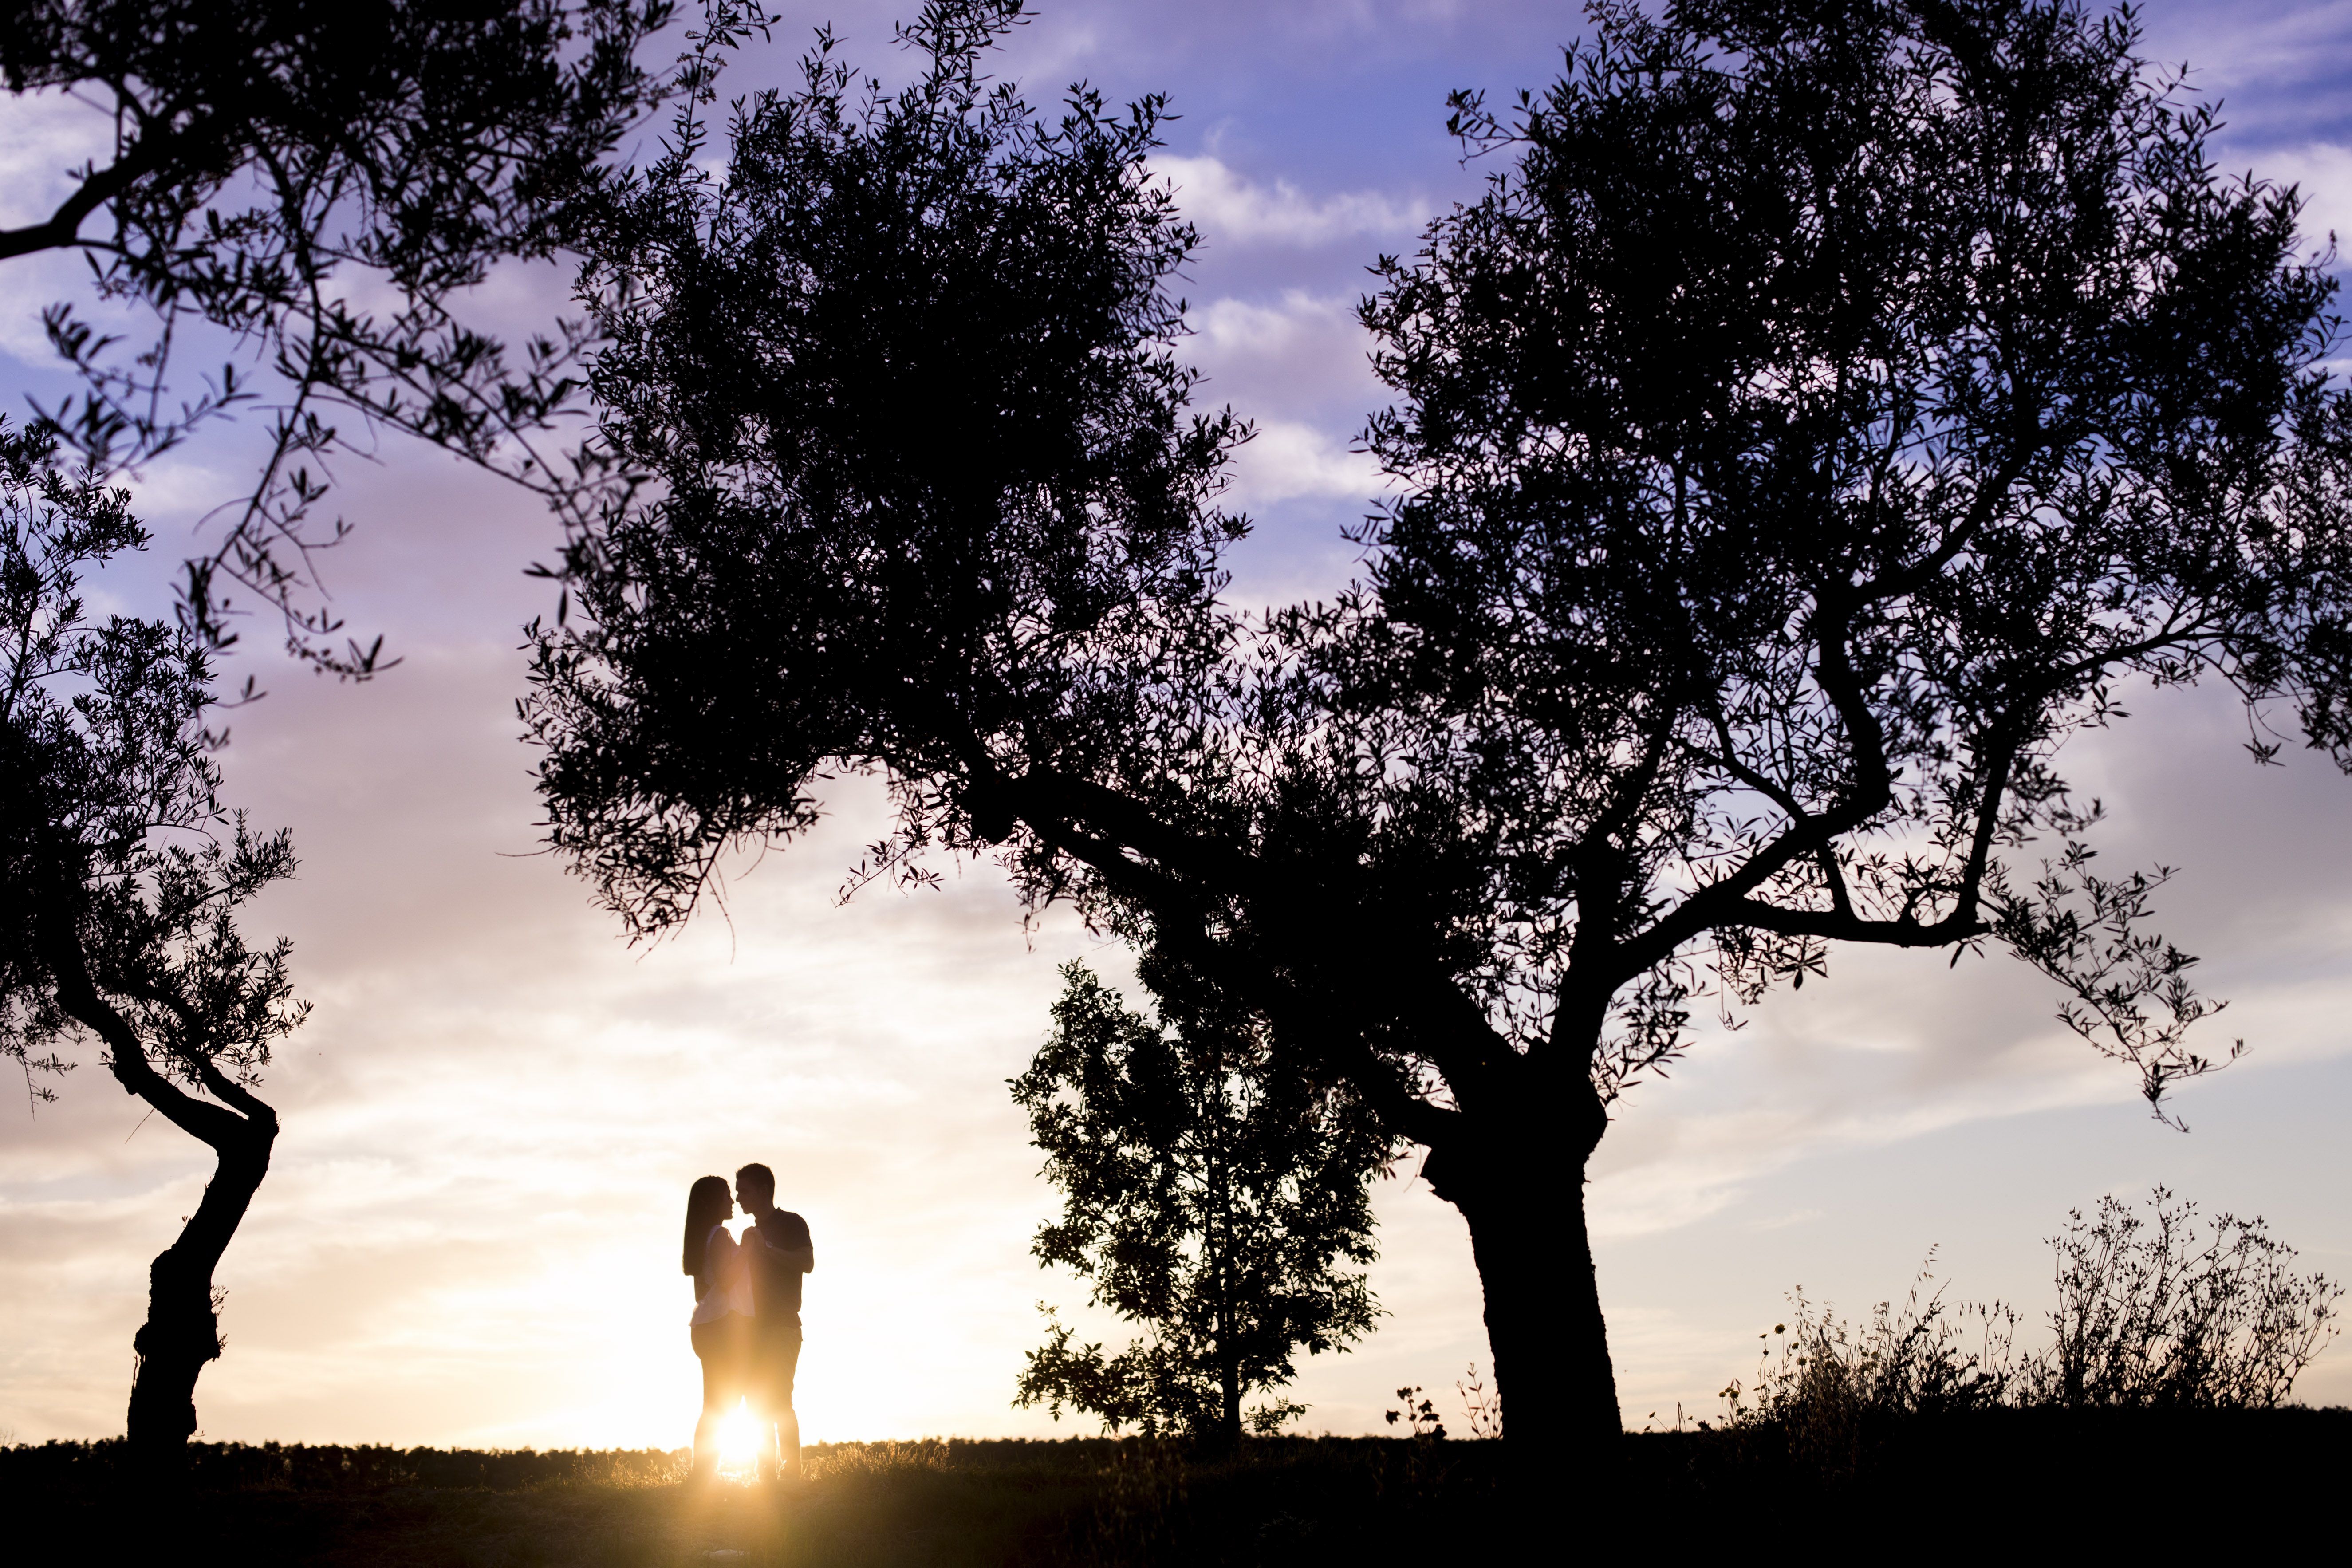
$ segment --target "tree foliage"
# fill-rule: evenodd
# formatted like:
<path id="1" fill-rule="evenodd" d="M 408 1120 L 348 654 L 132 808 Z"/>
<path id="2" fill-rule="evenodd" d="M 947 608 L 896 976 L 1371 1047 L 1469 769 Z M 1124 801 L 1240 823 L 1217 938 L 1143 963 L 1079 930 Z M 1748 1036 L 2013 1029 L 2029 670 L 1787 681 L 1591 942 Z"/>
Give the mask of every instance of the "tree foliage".
<path id="1" fill-rule="evenodd" d="M 268 1164 L 278 1119 L 254 1091 L 275 1043 L 301 1024 L 309 1007 L 292 995 L 286 941 L 251 949 L 236 927 L 237 909 L 296 866 L 288 834 L 258 835 L 220 805 L 210 651 L 184 626 L 117 615 L 93 622 L 82 598 L 82 574 L 147 542 L 123 492 L 58 466 L 54 439 L 0 425 L 0 1053 L 18 1065 L 35 1101 L 55 1098 L 47 1079 L 74 1066 L 67 1053 L 92 1042 L 121 1087 L 220 1154 L 219 1170 L 174 1247 L 156 1259 L 129 1427 L 136 1446 L 173 1449 L 195 1427 L 191 1395 L 200 1367 L 219 1354 L 212 1272 Z"/>
<path id="2" fill-rule="evenodd" d="M 919 850 L 939 838 L 970 847 L 1013 830 L 993 781 L 1016 754 L 1086 790 L 1100 776 L 1151 777 L 1159 758 L 1198 749 L 1150 721 L 1144 689 L 1215 666 L 1227 631 L 1213 608 L 1215 552 L 1240 526 L 1207 508 L 1234 421 L 1185 416 L 1192 375 L 1171 352 L 1181 311 L 1164 286 L 1196 238 L 1141 169 L 1161 108 L 1150 98 L 1114 119 L 1095 94 L 1076 91 L 1058 124 L 1036 120 L 1014 89 L 979 73 L 980 50 L 1018 17 L 1013 3 L 931 5 L 903 39 L 930 58 L 918 82 L 894 96 L 862 87 L 823 35 L 793 94 L 763 93 L 736 106 L 723 174 L 705 168 L 707 127 L 688 105 L 660 160 L 622 193 L 581 286 L 604 342 L 590 381 L 601 411 L 599 456 L 649 486 L 577 539 L 564 566 L 568 616 L 541 633 L 528 721 L 551 745 L 543 768 L 552 837 L 637 931 L 683 920 L 727 849 L 747 837 L 789 837 L 815 820 L 811 780 L 836 763 L 887 772 L 898 795 L 903 831 L 877 848 L 864 874 L 919 870 Z M 1057 858 L 1030 858 L 1042 891 L 1070 886 Z M 749 747 L 741 758 L 711 751 L 720 732 Z"/>
<path id="3" fill-rule="evenodd" d="M 1739 1001 L 1819 969 L 1827 941 L 1937 946 L 1996 936 L 2069 984 L 2077 1028 L 2138 1068 L 2149 1098 L 2210 1065 L 2180 1038 L 2200 1008 L 2177 980 L 2193 959 L 2129 936 L 2153 883 L 2098 879 L 2080 842 L 2097 809 L 2072 795 L 2055 762 L 2066 736 L 2119 717 L 2123 690 L 2221 677 L 2263 715 L 2289 708 L 2316 743 L 2345 758 L 2345 405 L 2327 379 L 2335 281 L 2295 241 L 2293 192 L 2216 178 L 2205 146 L 2215 120 L 2137 61 L 2129 18 L 2088 19 L 2077 5 L 1679 5 L 1664 23 L 1612 5 L 1559 85 L 1501 117 L 1457 96 L 1455 126 L 1477 151 L 1516 157 L 1480 203 L 1434 223 L 1420 257 L 1382 262 L 1383 290 L 1364 308 L 1400 405 L 1372 422 L 1372 446 L 1408 490 L 1370 532 L 1372 592 L 1329 625 L 1336 708 L 1360 719 L 1355 752 L 1408 757 L 1404 789 L 1438 792 L 1494 848 L 1478 865 L 1500 917 L 1490 1006 L 1536 995 L 1518 1038 L 1532 1047 L 1563 1008 L 1593 1017 L 1614 998 L 1628 1049 L 1600 1058 L 1604 1079 L 1675 1049 L 1682 1003 L 1715 977 Z M 2003 855 L 2038 839 L 2062 846 L 2037 875 Z"/>
<path id="4" fill-rule="evenodd" d="M 1066 1266 L 1090 1282 L 1093 1302 L 1146 1328 L 1145 1336 L 1108 1357 L 1100 1343 L 1074 1345 L 1071 1327 L 1053 1321 L 1047 1344 L 1029 1354 L 1015 1404 L 1093 1414 L 1111 1431 L 1126 1426 L 1234 1438 L 1244 1426 L 1245 1398 L 1291 1383 L 1297 1353 L 1342 1350 L 1370 1328 L 1378 1310 L 1363 1275 L 1340 1268 L 1374 1260 L 1368 1183 L 1391 1159 L 1394 1142 L 1355 1098 L 1277 1070 L 1258 1022 L 1223 1008 L 1190 976 L 1154 973 L 1162 1019 L 1138 1015 L 1081 964 L 1067 964 L 1050 1037 L 1013 1089 L 1065 1205 L 1062 1218 L 1040 1229 L 1033 1249 L 1043 1266 Z M 1306 1406 L 1272 1399 L 1245 1413 L 1252 1430 L 1271 1433 Z"/>
<path id="5" fill-rule="evenodd" d="M 305 527 L 332 452 L 350 444 L 335 412 L 408 432 L 545 486 L 559 477 L 531 438 L 574 390 L 566 368 L 582 342 L 576 327 L 533 338 L 520 355 L 456 314 L 455 303 L 502 258 L 551 259 L 605 184 L 604 160 L 630 125 L 670 91 L 707 89 L 709 52 L 742 26 L 730 6 L 717 9 L 682 77 L 648 71 L 639 49 L 673 15 L 672 0 L 13 0 L 0 32 L 0 77 L 19 99 L 65 96 L 110 116 L 111 148 L 74 172 L 71 190 L 45 219 L 0 233 L 0 259 L 63 248 L 88 258 L 93 299 L 152 314 L 154 332 L 126 342 L 69 301 L 44 312 L 48 336 L 84 389 L 43 414 L 85 461 L 110 473 L 171 448 L 205 419 L 271 395 L 272 450 L 252 492 L 211 555 L 194 564 L 187 605 L 194 626 L 217 640 L 229 603 L 214 590 L 221 574 L 284 612 L 297 650 L 348 674 L 373 668 L 373 648 L 325 647 L 335 622 L 308 593 L 308 552 L 341 534 Z M 199 323 L 232 344 L 231 357 L 194 392 L 174 383 L 172 363 Z M 239 371 L 254 360 L 276 374 L 277 388 Z"/>
<path id="6" fill-rule="evenodd" d="M 2130 15 L 1973 0 L 1706 1 L 1665 11 L 1602 4 L 1559 83 L 1501 111 L 1457 96 L 1454 127 L 1494 171 L 1482 198 L 1435 218 L 1414 257 L 1383 258 L 1363 316 L 1395 403 L 1366 432 L 1399 491 L 1363 528 L 1364 581 L 1335 600 L 1244 620 L 1219 603 L 1218 552 L 1239 527 L 1213 508 L 1231 418 L 1187 421 L 1168 279 L 1191 237 L 1140 167 L 1158 103 L 1110 122 L 1082 91 L 1058 131 L 1034 124 L 976 63 L 1014 6 L 939 4 L 908 37 L 933 58 L 922 86 L 857 109 L 822 47 L 801 93 L 744 107 L 725 176 L 702 177 L 682 133 L 586 278 L 589 306 L 615 341 L 593 375 L 604 452 L 641 487 L 583 527 L 562 566 L 570 616 L 542 629 L 531 700 L 552 839 L 643 933 L 684 919 L 730 849 L 804 830 L 835 768 L 887 773 L 900 814 L 867 871 L 992 844 L 1034 900 L 1066 896 L 1262 1016 L 1286 1070 L 1350 1088 L 1396 1132 L 1429 1146 L 1428 1181 L 1470 1221 L 1498 1382 L 1596 1444 L 1619 1428 L 1578 1178 L 1625 1085 L 1685 1049 L 1696 1006 L 1734 1010 L 1824 973 L 1831 943 L 2012 951 L 2062 984 L 2067 1022 L 2134 1068 L 2151 1102 L 2223 1057 L 2191 1044 L 2193 959 L 2144 928 L 2163 870 L 2105 874 L 2058 757 L 2069 736 L 2126 718 L 2126 693 L 2220 679 L 2244 698 L 2258 758 L 2287 721 L 2340 762 L 2351 755 L 2352 406 L 2329 378 L 2334 281 L 2295 235 L 2295 193 L 2212 169 L 2214 114 L 2141 60 Z"/>

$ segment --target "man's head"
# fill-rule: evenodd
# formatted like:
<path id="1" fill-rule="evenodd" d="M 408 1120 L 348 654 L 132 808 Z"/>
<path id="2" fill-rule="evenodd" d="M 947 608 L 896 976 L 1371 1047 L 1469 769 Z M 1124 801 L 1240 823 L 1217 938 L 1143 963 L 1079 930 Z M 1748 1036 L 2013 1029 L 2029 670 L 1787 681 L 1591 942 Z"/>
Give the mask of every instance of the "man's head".
<path id="1" fill-rule="evenodd" d="M 748 1211 L 763 1211 L 773 1206 L 775 1178 L 771 1169 L 763 1163 L 752 1163 L 740 1167 L 735 1174 L 736 1200 Z"/>

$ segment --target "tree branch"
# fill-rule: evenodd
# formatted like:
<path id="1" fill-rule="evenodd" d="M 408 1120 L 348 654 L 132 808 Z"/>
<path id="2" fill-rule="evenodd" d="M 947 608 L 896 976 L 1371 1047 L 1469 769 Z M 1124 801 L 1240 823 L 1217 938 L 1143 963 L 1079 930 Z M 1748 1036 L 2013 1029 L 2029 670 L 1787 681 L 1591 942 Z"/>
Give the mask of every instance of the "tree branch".
<path id="1" fill-rule="evenodd" d="M 110 1070 L 125 1089 L 185 1131 L 220 1152 L 242 1143 L 259 1131 L 275 1131 L 275 1114 L 267 1106 L 254 1100 L 263 1114 L 250 1121 L 233 1111 L 190 1096 L 155 1071 L 130 1023 L 101 997 L 91 980 L 78 942 L 55 931 L 56 921 L 38 921 L 38 939 L 61 1005 L 69 1016 L 100 1036 L 108 1047 Z"/>
<path id="2" fill-rule="evenodd" d="M 173 1051 L 174 1056 L 198 1076 L 207 1091 L 256 1121 L 274 1121 L 274 1110 L 222 1072 L 207 1052 L 193 1048 Z M 183 998 L 161 987 L 140 985 L 131 994 L 171 1009 L 192 1034 L 203 1034 L 202 1020 L 196 1009 Z"/>
<path id="3" fill-rule="evenodd" d="M 157 171 L 182 151 L 217 140 L 216 119 L 207 119 L 179 133 L 150 130 L 142 133 L 127 153 L 105 170 L 92 172 L 45 222 L 0 232 L 0 259 L 79 244 L 79 225 L 95 209 L 126 191 L 139 180 Z"/>
<path id="4" fill-rule="evenodd" d="M 1991 926 L 1972 911 L 1957 910 L 1932 923 L 1923 924 L 1906 914 L 1893 920 L 1869 920 L 1836 910 L 1801 910 L 1745 898 L 1734 905 L 1730 916 L 1715 922 L 1718 925 L 1744 925 L 1781 934 L 1905 947 L 1933 947 L 1953 943 L 1991 931 Z"/>

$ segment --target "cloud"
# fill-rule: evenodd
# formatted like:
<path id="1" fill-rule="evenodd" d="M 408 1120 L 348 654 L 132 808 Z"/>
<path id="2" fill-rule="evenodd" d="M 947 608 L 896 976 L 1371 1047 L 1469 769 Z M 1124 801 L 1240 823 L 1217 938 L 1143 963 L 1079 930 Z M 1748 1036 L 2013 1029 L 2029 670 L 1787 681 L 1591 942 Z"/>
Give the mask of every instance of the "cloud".
<path id="1" fill-rule="evenodd" d="M 2297 225 L 2307 244 L 2318 247 L 2333 233 L 2340 244 L 2352 244 L 2352 149 L 2337 143 L 2321 142 L 2261 153 L 2248 160 L 2255 174 L 2282 185 L 2296 185 L 2305 202 Z"/>
<path id="2" fill-rule="evenodd" d="M 1367 190 L 1314 197 L 1280 177 L 1269 187 L 1238 173 L 1213 155 L 1188 156 L 1160 153 L 1150 162 L 1152 174 L 1169 180 L 1183 213 L 1197 222 L 1209 243 L 1247 247 L 1309 248 L 1361 237 L 1405 238 L 1417 232 L 1434 209 L 1423 198 Z"/>
<path id="3" fill-rule="evenodd" d="M 1351 301 L 1292 289 L 1271 304 L 1224 297 L 1194 312 L 1184 353 L 1203 373 L 1204 401 L 1230 401 L 1255 425 L 1256 436 L 1235 455 L 1231 503 L 1253 511 L 1299 500 L 1364 503 L 1386 488 L 1376 459 L 1354 448 L 1354 434 L 1381 389 L 1366 364 L 1371 339 L 1354 320 Z"/>
<path id="4" fill-rule="evenodd" d="M 112 143 L 112 122 L 106 114 L 52 89 L 0 99 L 0 227 L 13 227 L 46 220 L 78 184 L 69 172 L 93 161 L 106 162 Z"/>
<path id="5" fill-rule="evenodd" d="M 1191 332 L 1181 351 L 1206 377 L 1202 392 L 1210 403 L 1238 397 L 1251 414 L 1305 416 L 1323 414 L 1359 423 L 1385 395 L 1369 363 L 1375 341 L 1356 320 L 1354 296 L 1318 295 L 1290 288 L 1269 302 L 1231 296 L 1221 297 L 1189 312 Z"/>
<path id="6" fill-rule="evenodd" d="M 1344 439 L 1300 423 L 1286 421 L 1260 422 L 1255 437 L 1236 454 L 1232 500 L 1244 510 L 1303 497 L 1368 500 L 1381 490 L 1383 479 L 1374 459 L 1367 454 L 1350 450 Z"/>
<path id="7" fill-rule="evenodd" d="M 58 92 L 0 96 L 0 227 L 15 227 L 46 221 L 76 186 L 68 172 L 93 159 L 104 163 L 111 144 L 111 121 Z M 73 299 L 85 316 L 106 329 L 118 329 L 126 318 L 123 310 L 87 300 L 89 270 L 85 258 L 69 248 L 36 252 L 0 262 L 7 306 L 0 310 L 0 351 L 33 369 L 47 370 L 57 361 L 40 321 L 41 308 L 55 300 Z M 85 220 L 83 232 L 102 235 L 108 221 L 102 212 Z"/>
<path id="8" fill-rule="evenodd" d="M 2163 65 L 2190 67 L 2189 87 L 2196 95 L 2227 92 L 2231 109 L 2256 108 L 2263 99 L 2284 99 L 2272 107 L 2307 116 L 2315 106 L 2298 100 L 2291 88 L 2343 73 L 2345 43 L 2352 29 L 2352 11 L 2335 0 L 2241 0 L 2225 9 L 2185 0 L 2146 7 L 2141 16 L 2146 33 L 2142 53 Z"/>

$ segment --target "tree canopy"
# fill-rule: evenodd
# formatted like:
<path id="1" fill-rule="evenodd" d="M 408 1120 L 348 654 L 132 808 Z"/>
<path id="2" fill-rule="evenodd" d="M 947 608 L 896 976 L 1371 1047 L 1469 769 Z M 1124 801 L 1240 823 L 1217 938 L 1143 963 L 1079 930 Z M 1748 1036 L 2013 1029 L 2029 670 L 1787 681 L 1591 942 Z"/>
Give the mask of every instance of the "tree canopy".
<path id="1" fill-rule="evenodd" d="M 2135 22 L 2072 3 L 1738 3 L 1597 6 L 1559 82 L 1502 111 L 1457 96 L 1453 127 L 1494 169 L 1482 199 L 1437 217 L 1412 258 L 1385 258 L 1362 313 L 1395 399 L 1366 434 L 1400 490 L 1363 528 L 1364 579 L 1339 599 L 1244 620 L 1220 603 L 1219 551 L 1240 529 L 1213 506 L 1232 417 L 1186 422 L 1167 279 L 1192 238 L 1143 168 L 1156 103 L 1107 123 L 1081 91 L 1058 131 L 1034 122 L 975 63 L 1012 5 L 934 5 L 909 36 L 936 63 L 923 88 L 853 110 L 821 50 L 803 92 L 746 106 L 725 174 L 705 178 L 682 135 L 585 276 L 585 300 L 616 342 L 593 374 L 604 453 L 639 489 L 583 528 L 565 560 L 566 614 L 541 629 L 530 723 L 554 841 L 642 932 L 683 920 L 730 848 L 804 830 L 834 769 L 887 773 L 900 812 L 879 864 L 991 844 L 1034 899 L 1066 896 L 1255 1009 L 1296 1071 L 1347 1085 L 1428 1155 L 1428 1181 L 1469 1220 L 1496 1369 L 1513 1410 L 1581 1442 L 1619 1429 L 1580 1174 L 1626 1083 L 1683 1050 L 1703 998 L 1728 1009 L 1824 972 L 1829 943 L 2010 948 L 2062 984 L 2067 1022 L 2134 1067 L 2151 1101 L 2221 1057 L 2191 1043 L 2190 958 L 2144 928 L 2163 870 L 2105 875 L 2058 761 L 2069 735 L 2123 719 L 2126 690 L 2221 679 L 2245 698 L 2257 757 L 2288 719 L 2340 762 L 2350 752 L 2347 399 L 2328 376 L 2334 281 L 2296 236 L 2294 192 L 2217 176 L 2206 150 L 2216 117 L 2139 58 Z"/>
<path id="2" fill-rule="evenodd" d="M 2102 881 L 2063 847 L 2042 875 L 2005 864 L 2000 849 L 2078 839 L 2091 818 L 2054 766 L 2065 736 L 2116 717 L 2123 686 L 2225 679 L 2252 704 L 2262 756 L 2270 707 L 2292 709 L 2315 743 L 2346 758 L 2342 401 L 2325 373 L 2335 281 L 2296 242 L 2292 192 L 2217 180 L 2203 150 L 2214 119 L 2140 67 L 2126 17 L 2091 21 L 2078 8 L 1928 5 L 1688 5 L 1660 25 L 1612 6 L 1572 77 L 1504 118 L 1461 96 L 1454 124 L 1476 150 L 1517 154 L 1481 204 L 1436 222 L 1418 258 L 1387 258 L 1364 315 L 1400 405 L 1371 422 L 1370 442 L 1406 495 L 1370 532 L 1370 595 L 1327 622 L 1336 710 L 1362 718 L 1358 751 L 1409 755 L 1412 781 L 1492 835 L 1486 888 L 1538 973 L 1566 981 L 1521 1037 L 1530 1045 L 1559 1009 L 1597 1020 L 1616 998 L 1630 1038 L 1664 1043 L 1703 958 L 1738 996 L 1816 968 L 1825 941 L 1937 946 L 1996 935 L 2077 989 L 2083 1031 L 2137 1065 L 2150 1100 L 2205 1061 L 2135 1003 L 2164 998 L 2185 960 L 2122 937 L 2147 885 Z"/>
<path id="3" fill-rule="evenodd" d="M 168 449 L 212 416 L 269 398 L 273 445 L 252 491 L 209 554 L 193 564 L 186 610 L 208 637 L 226 637 L 224 587 L 237 583 L 284 614 L 295 649 L 344 674 L 373 668 L 373 649 L 328 645 L 335 621 L 310 591 L 309 552 L 341 536 L 308 526 L 331 452 L 351 443 L 336 415 L 409 432 L 545 487 L 562 477 L 533 437 L 571 396 L 577 331 L 551 322 L 514 357 L 498 339 L 458 317 L 456 302 L 503 258 L 551 259 L 609 177 L 604 161 L 631 125 L 671 92 L 707 90 L 712 59 L 748 23 L 735 5 L 717 5 L 678 75 L 647 69 L 640 47 L 674 16 L 672 0 L 13 0 L 0 33 L 0 77 L 19 99 L 63 95 L 110 116 L 110 153 L 72 172 L 72 188 L 45 219 L 0 232 L 0 260 L 58 249 L 87 258 L 93 299 L 152 313 L 154 334 L 126 342 L 69 300 L 44 311 L 49 340 L 82 383 L 82 395 L 38 411 L 84 461 L 110 475 Z M 194 390 L 171 374 L 174 358 L 226 340 L 230 356 Z M 249 359 L 274 372 L 276 385 L 239 369 Z"/>
<path id="4" fill-rule="evenodd" d="M 1014 832 L 999 788 L 1006 758 L 1055 766 L 1072 790 L 1156 777 L 1164 757 L 1202 752 L 1177 715 L 1161 733 L 1144 689 L 1216 668 L 1231 633 L 1215 603 L 1217 551 L 1242 525 L 1213 509 L 1223 454 L 1247 431 L 1229 416 L 1187 416 L 1192 374 L 1171 353 L 1181 313 L 1165 285 L 1197 237 L 1141 170 L 1162 106 L 1150 98 L 1112 118 L 1096 95 L 1076 92 L 1057 125 L 1036 121 L 1014 89 L 979 73 L 982 49 L 1018 17 L 1019 4 L 933 4 L 904 37 L 932 58 L 920 80 L 898 95 L 868 94 L 823 37 L 796 94 L 763 93 L 736 107 L 723 174 L 705 170 L 706 125 L 689 104 L 661 159 L 616 197 L 580 286 L 603 342 L 590 379 L 603 418 L 596 456 L 641 485 L 579 536 L 564 567 L 567 612 L 541 640 L 530 721 L 539 733 L 597 739 L 552 748 L 545 763 L 554 837 L 639 931 L 684 919 L 725 849 L 747 835 L 792 834 L 814 819 L 803 785 L 834 762 L 888 771 L 907 826 L 868 869 L 919 871 L 919 847 L 942 835 L 969 844 Z M 1062 858 L 1047 852 L 1024 862 L 1044 893 L 1072 887 Z M 722 732 L 759 755 L 748 768 L 709 749 Z M 773 679 L 782 646 L 795 649 L 793 678 Z"/>

